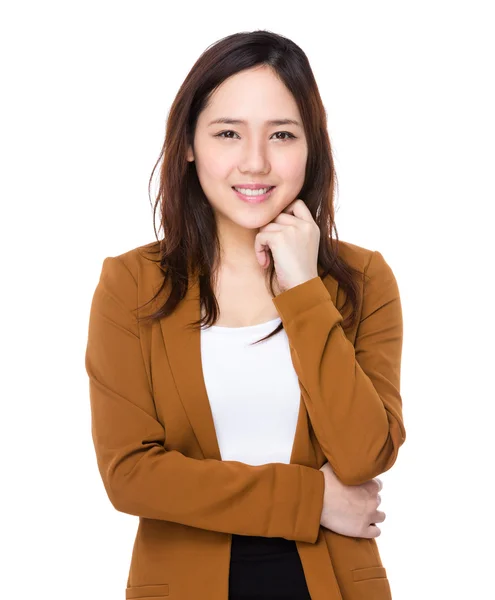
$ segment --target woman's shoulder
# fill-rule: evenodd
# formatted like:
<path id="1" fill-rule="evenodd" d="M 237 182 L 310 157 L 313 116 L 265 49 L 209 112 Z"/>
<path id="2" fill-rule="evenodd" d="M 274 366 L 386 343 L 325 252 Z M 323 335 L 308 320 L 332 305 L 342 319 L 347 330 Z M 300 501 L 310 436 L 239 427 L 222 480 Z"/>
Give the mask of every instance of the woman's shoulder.
<path id="1" fill-rule="evenodd" d="M 148 265 L 155 265 L 159 268 L 160 260 L 160 241 L 153 241 L 127 250 L 119 254 L 116 254 L 114 257 L 124 264 L 132 274 L 136 276 L 142 268 Z"/>
<path id="2" fill-rule="evenodd" d="M 379 250 L 374 250 L 348 242 L 339 241 L 340 248 L 339 255 L 351 266 L 365 274 L 367 294 L 372 294 L 377 293 L 381 294 L 384 290 L 391 289 L 393 294 L 398 295 L 398 283 L 390 262 Z"/>
<path id="3" fill-rule="evenodd" d="M 338 256 L 344 260 L 350 266 L 362 272 L 366 269 L 370 261 L 374 251 L 368 248 L 346 241 L 339 239 L 338 244 Z"/>

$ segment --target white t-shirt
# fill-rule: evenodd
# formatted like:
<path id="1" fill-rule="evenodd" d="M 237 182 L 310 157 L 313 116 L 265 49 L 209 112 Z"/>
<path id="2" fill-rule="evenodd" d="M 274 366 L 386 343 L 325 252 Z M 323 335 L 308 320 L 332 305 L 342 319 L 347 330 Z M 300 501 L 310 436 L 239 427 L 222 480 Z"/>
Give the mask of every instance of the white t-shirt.
<path id="1" fill-rule="evenodd" d="M 234 327 L 214 326 L 201 329 L 201 351 L 203 375 L 212 413 L 222 460 L 233 460 L 252 465 L 259 465 L 276 462 L 289 464 L 294 441 L 301 396 L 297 375 L 292 364 L 288 340 L 284 329 L 271 338 L 252 346 L 248 344 L 260 339 L 275 329 L 281 321 L 279 317 L 267 322 L 248 327 Z"/>

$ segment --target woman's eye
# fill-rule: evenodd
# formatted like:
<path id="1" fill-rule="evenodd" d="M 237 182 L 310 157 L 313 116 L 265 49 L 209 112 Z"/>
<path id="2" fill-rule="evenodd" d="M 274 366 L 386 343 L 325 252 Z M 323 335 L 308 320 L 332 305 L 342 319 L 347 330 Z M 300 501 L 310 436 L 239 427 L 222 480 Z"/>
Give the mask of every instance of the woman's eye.
<path id="1" fill-rule="evenodd" d="M 215 136 L 218 137 L 224 137 L 224 134 L 231 133 L 236 133 L 230 130 L 228 131 L 221 132 Z M 233 139 L 228 137 L 226 138 L 224 139 Z"/>
<path id="2" fill-rule="evenodd" d="M 287 141 L 287 140 L 295 138 L 297 136 L 295 136 L 289 132 L 280 131 L 273 134 L 274 135 L 284 134 L 288 136 L 287 138 L 278 138 L 280 142 L 281 141 Z M 235 132 L 231 130 L 227 130 L 219 133 L 214 137 L 218 137 L 226 139 L 233 139 L 232 137 L 228 136 L 224 134 L 232 133 L 236 135 L 237 135 L 236 132 Z"/>
<path id="3" fill-rule="evenodd" d="M 295 138 L 295 136 L 289 132 L 277 132 L 273 135 L 284 134 L 285 134 L 290 137 L 286 138 L 283 139 L 281 138 L 278 138 L 282 140 L 280 141 L 286 141 L 286 140 Z"/>

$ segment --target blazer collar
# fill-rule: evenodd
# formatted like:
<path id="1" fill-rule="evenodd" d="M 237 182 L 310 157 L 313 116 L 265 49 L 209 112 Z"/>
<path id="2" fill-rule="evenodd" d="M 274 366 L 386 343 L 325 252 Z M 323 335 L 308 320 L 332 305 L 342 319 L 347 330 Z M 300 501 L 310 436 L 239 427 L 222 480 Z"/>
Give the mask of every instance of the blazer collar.
<path id="1" fill-rule="evenodd" d="M 205 459 L 222 460 L 210 405 L 203 375 L 201 355 L 201 332 L 188 327 L 189 323 L 200 319 L 199 277 L 191 274 L 186 295 L 176 308 L 173 314 L 160 320 L 160 327 L 169 363 L 180 398 Z M 290 462 L 316 468 L 318 463 L 317 452 L 317 444 L 301 393 L 297 425 Z M 337 300 L 338 282 L 328 274 L 323 281 L 335 305 Z M 154 282 L 159 283 L 158 279 L 164 276 L 158 265 L 154 265 L 155 276 L 160 275 Z"/>

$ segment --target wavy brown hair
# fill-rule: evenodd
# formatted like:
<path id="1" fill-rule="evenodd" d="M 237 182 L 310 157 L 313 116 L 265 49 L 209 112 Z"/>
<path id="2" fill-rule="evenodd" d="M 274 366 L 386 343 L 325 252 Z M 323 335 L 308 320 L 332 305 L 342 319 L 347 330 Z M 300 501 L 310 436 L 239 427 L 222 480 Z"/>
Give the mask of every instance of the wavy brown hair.
<path id="1" fill-rule="evenodd" d="M 201 306 L 205 316 L 189 325 L 196 327 L 213 325 L 218 320 L 219 310 L 213 287 L 220 247 L 213 210 L 198 181 L 195 163 L 186 160 L 188 145 L 192 147 L 198 116 L 206 107 L 212 92 L 228 78 L 241 71 L 263 65 L 269 66 L 292 93 L 301 115 L 308 144 L 308 154 L 304 184 L 298 195 L 305 203 L 320 229 L 320 242 L 318 254 L 318 270 L 322 280 L 328 273 L 336 278 L 346 297 L 341 313 L 350 305 L 352 310 L 342 324 L 343 328 L 354 326 L 357 317 L 359 288 L 354 278 L 364 274 L 346 263 L 338 253 L 339 238 L 334 220 L 334 197 L 337 186 L 337 180 L 327 126 L 326 114 L 313 73 L 305 53 L 290 39 L 266 30 L 258 30 L 251 32 L 236 33 L 221 39 L 207 48 L 193 66 L 179 89 L 168 114 L 165 140 L 149 181 L 148 194 L 156 168 L 162 160 L 159 187 L 153 210 L 155 236 L 159 243 L 157 260 L 164 274 L 162 285 L 150 301 L 155 299 L 170 281 L 170 292 L 165 303 L 159 310 L 138 320 L 156 320 L 171 314 L 186 294 L 190 277 L 199 276 Z M 276 274 L 272 253 L 268 250 L 270 263 L 266 271 L 271 293 L 274 298 L 273 279 Z M 155 224 L 156 212 L 159 206 L 161 215 L 160 223 L 165 237 L 159 241 Z M 284 328 L 281 322 L 276 329 L 256 343 L 269 338 Z"/>

